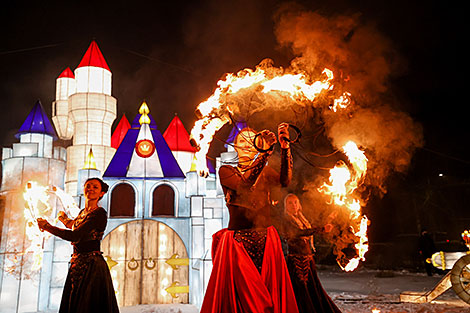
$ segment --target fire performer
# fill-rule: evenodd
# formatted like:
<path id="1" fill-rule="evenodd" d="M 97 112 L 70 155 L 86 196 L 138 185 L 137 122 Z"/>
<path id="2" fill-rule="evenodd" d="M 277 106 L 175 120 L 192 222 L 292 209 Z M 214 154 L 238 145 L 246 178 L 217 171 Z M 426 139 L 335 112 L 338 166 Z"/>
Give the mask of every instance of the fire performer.
<path id="1" fill-rule="evenodd" d="M 287 263 L 298 306 L 299 312 L 304 313 L 318 312 L 325 313 L 336 313 L 341 312 L 324 290 L 317 275 L 314 257 L 313 233 L 330 232 L 333 226 L 329 223 L 322 228 L 313 228 L 302 212 L 302 207 L 298 198 L 295 194 L 288 194 L 284 199 L 284 208 L 285 214 L 282 234 L 287 240 Z M 330 219 L 334 218 L 334 215 L 329 215 Z"/>
<path id="2" fill-rule="evenodd" d="M 59 313 L 80 313 L 84 312 L 115 313 L 119 312 L 111 277 L 108 267 L 100 251 L 100 244 L 107 222 L 107 213 L 103 208 L 98 206 L 98 202 L 108 190 L 108 185 L 98 178 L 90 178 L 85 182 L 84 191 L 86 202 L 76 219 L 69 219 L 64 212 L 59 212 L 59 218 L 68 229 L 63 229 L 50 225 L 45 219 L 37 218 L 39 228 L 72 243 L 74 250 L 64 288 L 60 306 Z"/>
<path id="3" fill-rule="evenodd" d="M 284 258 L 278 233 L 271 224 L 271 204 L 270 191 L 273 186 L 287 186 L 291 179 L 292 161 L 288 139 L 288 124 L 282 122 L 278 128 L 278 134 L 281 145 L 281 165 L 280 174 L 266 164 L 272 152 L 267 149 L 259 155 L 254 146 L 254 141 L 263 141 L 264 145 L 271 146 L 277 142 L 276 135 L 266 129 L 258 134 L 248 128 L 241 130 L 234 142 L 235 149 L 238 154 L 238 166 L 234 167 L 226 165 L 220 166 L 219 175 L 230 217 L 228 228 L 214 234 L 212 248 L 213 268 L 200 313 L 239 312 L 257 312 L 297 313 L 298 309 Z"/>

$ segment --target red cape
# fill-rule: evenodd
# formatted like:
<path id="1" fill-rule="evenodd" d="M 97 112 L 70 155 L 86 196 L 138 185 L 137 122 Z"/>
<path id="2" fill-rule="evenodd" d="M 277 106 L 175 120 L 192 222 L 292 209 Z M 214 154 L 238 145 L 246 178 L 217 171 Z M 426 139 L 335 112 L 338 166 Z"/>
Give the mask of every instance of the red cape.
<path id="1" fill-rule="evenodd" d="M 237 313 L 298 313 L 297 304 L 284 258 L 279 237 L 276 230 L 272 226 L 267 229 L 267 235 L 261 274 L 258 271 L 242 244 L 233 238 L 234 231 L 224 229 L 214 234 L 212 251 L 213 261 L 213 268 L 200 313 L 220 313 L 224 312 Z"/>

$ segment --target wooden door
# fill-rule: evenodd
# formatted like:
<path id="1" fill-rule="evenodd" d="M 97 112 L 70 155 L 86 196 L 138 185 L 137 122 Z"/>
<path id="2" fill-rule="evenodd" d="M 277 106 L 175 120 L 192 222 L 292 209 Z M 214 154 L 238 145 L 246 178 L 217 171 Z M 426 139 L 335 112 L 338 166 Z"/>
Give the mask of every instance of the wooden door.
<path id="1" fill-rule="evenodd" d="M 176 232 L 163 223 L 152 220 L 138 220 L 121 225 L 109 233 L 103 240 L 101 246 L 104 256 L 108 263 L 116 292 L 117 299 L 120 306 L 129 306 L 141 304 L 153 304 L 188 303 L 189 299 L 188 258 L 187 252 L 183 242 Z"/>

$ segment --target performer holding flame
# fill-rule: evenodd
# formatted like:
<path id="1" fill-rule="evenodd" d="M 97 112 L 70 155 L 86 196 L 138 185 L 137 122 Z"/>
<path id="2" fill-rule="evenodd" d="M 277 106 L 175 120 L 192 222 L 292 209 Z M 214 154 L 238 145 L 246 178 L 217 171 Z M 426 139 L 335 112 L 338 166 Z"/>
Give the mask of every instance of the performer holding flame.
<path id="1" fill-rule="evenodd" d="M 273 151 L 265 147 L 274 145 L 277 141 L 275 134 L 266 129 L 257 135 L 253 130 L 246 128 L 241 130 L 234 143 L 238 156 L 238 167 L 225 165 L 220 168 L 219 174 L 230 216 L 229 227 L 214 234 L 212 250 L 213 268 L 200 313 L 237 312 L 262 312 L 297 313 L 298 309 L 284 258 L 278 233 L 271 224 L 271 209 L 270 188 L 277 185 L 287 186 L 291 179 L 292 161 L 289 145 L 288 123 L 281 123 L 278 128 L 278 135 L 281 146 L 281 166 L 280 175 L 266 164 Z M 258 153 L 254 146 L 254 140 L 258 148 L 263 142 L 262 153 Z"/>
<path id="2" fill-rule="evenodd" d="M 109 270 L 100 250 L 100 244 L 107 222 L 107 213 L 103 208 L 98 206 L 98 202 L 108 190 L 108 185 L 98 178 L 90 178 L 85 182 L 84 191 L 86 201 L 85 207 L 74 220 L 68 218 L 64 212 L 59 212 L 59 218 L 68 229 L 63 229 L 50 225 L 45 219 L 37 218 L 39 228 L 72 243 L 74 250 L 63 292 L 59 313 L 80 313 L 85 312 L 114 313 L 119 311 Z"/>

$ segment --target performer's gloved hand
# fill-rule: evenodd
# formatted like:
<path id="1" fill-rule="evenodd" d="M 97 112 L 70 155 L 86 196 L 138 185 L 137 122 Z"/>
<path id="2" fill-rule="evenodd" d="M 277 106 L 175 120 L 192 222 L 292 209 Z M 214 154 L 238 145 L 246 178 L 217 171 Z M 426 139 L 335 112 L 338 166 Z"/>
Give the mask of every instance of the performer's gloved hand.
<path id="1" fill-rule="evenodd" d="M 289 136 L 289 124 L 284 122 L 278 125 L 278 135 L 280 144 L 282 149 L 288 149 L 289 147 L 289 140 L 288 142 Z"/>
<path id="2" fill-rule="evenodd" d="M 274 133 L 268 130 L 264 130 L 260 132 L 260 135 L 263 140 L 263 144 L 262 147 L 263 149 L 267 149 L 273 145 L 277 142 L 277 139 Z M 272 153 L 272 151 L 268 152 L 271 153 Z M 261 146 L 260 144 L 259 146 Z"/>
<path id="3" fill-rule="evenodd" d="M 50 226 L 49 222 L 46 220 L 42 218 L 38 218 L 37 221 L 39 229 L 42 231 L 46 230 L 48 226 Z"/>

